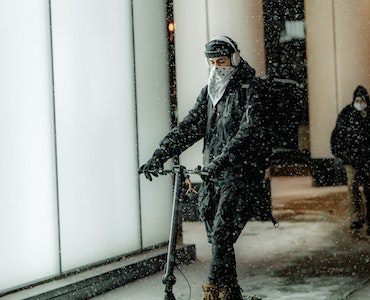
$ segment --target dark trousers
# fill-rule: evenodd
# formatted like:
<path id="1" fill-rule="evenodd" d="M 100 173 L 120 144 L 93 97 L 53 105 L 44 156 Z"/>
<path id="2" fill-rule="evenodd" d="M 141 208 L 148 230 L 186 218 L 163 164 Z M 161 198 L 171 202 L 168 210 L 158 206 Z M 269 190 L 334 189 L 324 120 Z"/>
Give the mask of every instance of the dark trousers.
<path id="1" fill-rule="evenodd" d="M 204 188 L 202 196 L 205 201 L 201 203 L 201 209 L 203 213 L 208 240 L 212 245 L 212 253 L 211 264 L 208 277 L 208 281 L 221 287 L 228 287 L 237 286 L 236 259 L 233 245 L 237 240 L 246 223 L 253 217 L 259 217 L 258 207 L 261 207 L 261 190 L 264 189 L 264 172 L 255 172 L 246 180 L 237 180 L 225 182 L 207 183 Z"/>
<path id="2" fill-rule="evenodd" d="M 349 165 L 346 165 L 347 181 L 348 190 L 348 194 L 351 210 L 351 223 L 356 224 L 356 223 L 361 224 L 367 223 L 367 225 L 370 225 L 370 176 L 369 172 L 361 171 L 358 170 Z M 359 188 L 359 187 L 363 185 L 364 191 L 363 196 Z"/>
<path id="3" fill-rule="evenodd" d="M 237 281 L 236 265 L 235 254 L 233 244 L 221 244 L 213 243 L 212 246 L 212 257 L 211 264 L 208 277 L 208 282 L 216 285 L 220 287 L 230 287 L 237 286 L 238 282 Z"/>

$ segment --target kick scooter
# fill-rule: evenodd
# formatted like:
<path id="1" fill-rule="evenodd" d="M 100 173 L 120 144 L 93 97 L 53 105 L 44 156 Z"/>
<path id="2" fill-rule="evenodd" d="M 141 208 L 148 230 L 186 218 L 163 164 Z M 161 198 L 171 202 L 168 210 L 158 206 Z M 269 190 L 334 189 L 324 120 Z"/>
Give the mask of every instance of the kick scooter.
<path id="1" fill-rule="evenodd" d="M 174 274 L 175 263 L 177 235 L 179 210 L 179 201 L 182 196 L 182 187 L 188 175 L 195 174 L 204 176 L 208 176 L 208 172 L 202 171 L 200 167 L 196 169 L 192 170 L 187 170 L 184 166 L 178 165 L 174 165 L 171 169 L 167 170 L 162 170 L 158 173 L 161 175 L 166 175 L 171 173 L 175 175 L 175 179 L 173 197 L 172 211 L 170 232 L 169 237 L 167 260 L 165 268 L 165 274 L 162 279 L 162 281 L 165 286 L 165 293 L 164 300 L 176 300 L 176 299 L 173 293 L 173 286 L 176 282 L 176 278 Z M 192 189 L 190 181 L 189 182 L 189 190 Z"/>

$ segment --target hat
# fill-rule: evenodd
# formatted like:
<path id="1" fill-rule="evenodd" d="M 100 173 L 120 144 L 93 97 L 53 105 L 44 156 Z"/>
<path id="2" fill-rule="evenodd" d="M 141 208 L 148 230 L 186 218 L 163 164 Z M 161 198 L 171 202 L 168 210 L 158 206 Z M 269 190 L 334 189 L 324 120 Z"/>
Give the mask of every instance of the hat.
<path id="1" fill-rule="evenodd" d="M 353 99 L 357 98 L 355 97 L 360 97 L 364 99 L 368 102 L 370 101 L 368 92 L 367 91 L 363 86 L 359 85 L 355 90 L 353 95 Z"/>
<path id="2" fill-rule="evenodd" d="M 205 54 L 207 58 L 211 58 L 225 56 L 231 57 L 232 53 L 236 51 L 237 47 L 235 44 L 234 47 L 231 40 L 231 38 L 229 42 L 219 39 L 215 38 L 211 40 L 205 45 Z"/>

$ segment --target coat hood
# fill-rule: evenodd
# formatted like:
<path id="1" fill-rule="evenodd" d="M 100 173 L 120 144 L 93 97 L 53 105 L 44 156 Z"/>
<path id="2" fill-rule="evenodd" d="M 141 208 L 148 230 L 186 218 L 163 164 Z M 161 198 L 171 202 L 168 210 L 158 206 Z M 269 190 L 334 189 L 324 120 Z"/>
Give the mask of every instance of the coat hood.
<path id="1" fill-rule="evenodd" d="M 354 103 L 354 101 L 356 97 L 361 97 L 366 100 L 366 101 L 369 107 L 370 105 L 370 100 L 368 92 L 363 86 L 359 85 L 354 91 L 353 96 L 352 106 Z"/>
<path id="2" fill-rule="evenodd" d="M 244 59 L 241 59 L 241 61 L 238 67 L 237 68 L 236 75 L 235 73 L 234 77 L 243 82 L 249 81 L 250 80 L 254 78 L 256 73 L 255 69 L 250 66 Z"/>

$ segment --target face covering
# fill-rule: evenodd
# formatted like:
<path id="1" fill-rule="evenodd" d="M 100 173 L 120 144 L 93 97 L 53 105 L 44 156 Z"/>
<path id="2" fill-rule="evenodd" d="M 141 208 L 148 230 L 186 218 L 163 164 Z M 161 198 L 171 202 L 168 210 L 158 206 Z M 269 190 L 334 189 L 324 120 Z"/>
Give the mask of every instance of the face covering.
<path id="1" fill-rule="evenodd" d="M 362 102 L 358 103 L 360 102 L 357 102 L 353 104 L 354 108 L 358 111 L 363 111 L 367 108 L 367 104 Z"/>
<path id="2" fill-rule="evenodd" d="M 208 94 L 212 100 L 213 106 L 217 106 L 216 105 L 222 97 L 230 80 L 234 73 L 235 73 L 236 69 L 235 67 L 219 67 L 215 66 L 210 68 L 210 73 L 208 81 Z"/>

